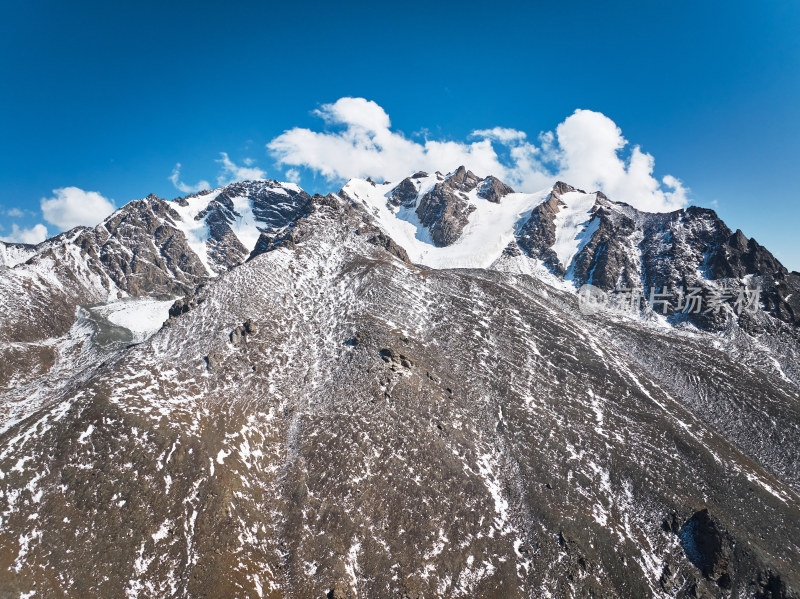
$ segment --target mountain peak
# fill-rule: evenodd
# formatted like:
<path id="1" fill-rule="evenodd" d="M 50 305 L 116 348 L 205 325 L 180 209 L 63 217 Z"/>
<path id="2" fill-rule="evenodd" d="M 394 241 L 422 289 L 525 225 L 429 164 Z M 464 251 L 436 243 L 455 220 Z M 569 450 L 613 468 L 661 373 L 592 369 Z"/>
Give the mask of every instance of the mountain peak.
<path id="1" fill-rule="evenodd" d="M 451 188 L 458 191 L 468 192 L 474 189 L 480 180 L 475 174 L 468 170 L 463 165 L 460 166 L 446 178 L 445 183 Z"/>
<path id="2" fill-rule="evenodd" d="M 574 187 L 562 181 L 557 181 L 553 186 L 551 192 L 557 195 L 562 195 L 571 192 L 581 191 Z"/>

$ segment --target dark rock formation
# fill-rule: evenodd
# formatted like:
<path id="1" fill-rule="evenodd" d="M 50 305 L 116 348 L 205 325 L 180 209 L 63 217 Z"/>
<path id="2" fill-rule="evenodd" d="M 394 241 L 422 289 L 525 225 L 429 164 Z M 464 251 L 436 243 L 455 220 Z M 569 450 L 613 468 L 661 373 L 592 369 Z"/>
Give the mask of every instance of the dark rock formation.
<path id="1" fill-rule="evenodd" d="M 230 333 L 229 338 L 232 345 L 236 347 L 240 347 L 247 343 L 247 339 L 258 334 L 258 328 L 250 318 L 242 324 L 233 329 Z"/>
<path id="2" fill-rule="evenodd" d="M 480 183 L 479 187 L 478 196 L 494 203 L 499 203 L 503 196 L 515 192 L 512 188 L 493 176 L 488 176 Z"/>
<path id="3" fill-rule="evenodd" d="M 707 509 L 702 509 L 688 519 L 679 532 L 681 544 L 689 561 L 702 572 L 703 576 L 716 582 L 721 587 L 726 589 L 730 588 L 730 576 L 728 572 L 732 552 L 730 540 L 719 524 L 709 514 Z"/>
<path id="4" fill-rule="evenodd" d="M 460 236 L 469 219 L 469 214 L 475 210 L 474 206 L 469 203 L 466 193 L 475 188 L 479 180 L 475 175 L 461 166 L 449 177 L 436 185 L 420 199 L 416 212 L 422 225 L 428 228 L 432 241 L 439 247 L 450 245 L 456 241 Z"/>
<path id="5" fill-rule="evenodd" d="M 202 303 L 203 299 L 200 295 L 200 293 L 205 286 L 201 285 L 196 288 L 193 293 L 177 300 L 174 303 L 169 310 L 169 315 L 170 319 L 176 318 L 183 314 L 184 314 L 195 308 Z"/>
<path id="6" fill-rule="evenodd" d="M 392 370 L 397 370 L 401 368 L 411 368 L 413 365 L 413 360 L 406 356 L 390 348 L 383 348 L 379 353 L 384 362 L 388 363 Z"/>
<path id="7" fill-rule="evenodd" d="M 418 191 L 411 177 L 405 179 L 396 187 L 392 190 L 388 201 L 390 205 L 397 207 L 401 206 L 408 208 L 413 208 L 416 204 L 416 202 Z"/>

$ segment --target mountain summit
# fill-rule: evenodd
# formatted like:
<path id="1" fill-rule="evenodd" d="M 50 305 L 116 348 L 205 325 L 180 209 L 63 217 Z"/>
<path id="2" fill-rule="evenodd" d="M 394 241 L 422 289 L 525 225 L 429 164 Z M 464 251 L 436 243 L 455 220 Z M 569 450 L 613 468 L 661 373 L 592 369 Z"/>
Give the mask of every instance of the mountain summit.
<path id="1" fill-rule="evenodd" d="M 127 204 L 96 227 L 71 230 L 36 246 L 0 244 L 0 588 L 6 596 L 147 597 L 799 597 L 800 572 L 800 275 L 786 270 L 763 246 L 726 226 L 713 211 L 695 208 L 654 215 L 562 183 L 534 195 L 518 193 L 493 176 L 482 178 L 462 167 L 448 174 L 418 172 L 398 182 L 349 181 L 337 194 L 310 196 L 293 184 L 265 181 L 243 182 L 170 201 L 153 196 Z M 606 310 L 582 310 L 585 288 L 609 299 Z M 690 293 L 717 300 L 705 311 L 686 310 Z M 615 308 L 614 297 L 643 295 L 632 312 Z M 746 311 L 736 301 L 746 292 L 757 299 Z"/>

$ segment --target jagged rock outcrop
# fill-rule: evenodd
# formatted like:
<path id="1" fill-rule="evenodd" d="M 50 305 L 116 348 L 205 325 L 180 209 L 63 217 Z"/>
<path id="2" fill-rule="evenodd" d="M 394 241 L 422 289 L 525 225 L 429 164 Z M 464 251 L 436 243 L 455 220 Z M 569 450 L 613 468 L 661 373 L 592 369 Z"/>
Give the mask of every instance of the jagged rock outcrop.
<path id="1" fill-rule="evenodd" d="M 182 294 L 192 289 L 208 275 L 203 264 L 190 248 L 185 235 L 174 223 L 178 216 L 166 200 L 151 195 L 144 199 L 131 202 L 93 229 L 86 228 L 70 243 L 80 249 L 80 260 L 92 271 L 101 277 L 107 276 L 118 289 L 133 296 L 148 295 L 171 295 Z M 69 244 L 48 250 L 59 260 L 67 264 L 65 253 L 71 250 Z"/>
<path id="2" fill-rule="evenodd" d="M 720 220 L 714 211 L 694 206 L 669 213 L 645 213 L 625 204 L 614 202 L 601 193 L 586 194 L 564 183 L 558 183 L 545 201 L 533 209 L 530 216 L 518 229 L 515 236 L 516 245 L 528 256 L 539 260 L 555 274 L 573 280 L 577 285 L 590 284 L 608 291 L 635 288 L 641 289 L 646 298 L 651 291 L 702 289 L 705 294 L 727 285 L 735 290 L 748 281 L 751 286 L 759 285 L 764 309 L 781 320 L 796 326 L 800 323 L 800 290 L 794 277 L 764 248 L 738 230 L 735 234 Z M 554 249 L 564 241 L 558 214 L 570 209 L 563 200 L 565 194 L 595 196 L 594 204 L 566 240 L 576 248 L 568 264 L 563 264 Z M 726 320 L 721 314 L 690 314 L 686 317 L 699 326 L 715 328 L 725 326 Z M 668 315 L 681 311 L 674 300 L 667 308 Z"/>
<path id="3" fill-rule="evenodd" d="M 435 184 L 433 188 L 422 196 L 417 207 L 416 212 L 422 225 L 427 227 L 434 244 L 440 247 L 450 245 L 458 239 L 469 220 L 469 214 L 476 209 L 469 201 L 466 194 L 477 186 L 479 180 L 472 172 L 467 170 L 462 166 L 442 182 Z"/>
<path id="4" fill-rule="evenodd" d="M 483 180 L 479 185 L 478 196 L 498 204 L 504 196 L 515 192 L 512 188 L 495 177 L 490 175 Z"/>
<path id="5" fill-rule="evenodd" d="M 413 208 L 416 204 L 418 190 L 411 177 L 407 177 L 392 191 L 389 197 L 389 203 L 393 206 L 400 207 Z"/>

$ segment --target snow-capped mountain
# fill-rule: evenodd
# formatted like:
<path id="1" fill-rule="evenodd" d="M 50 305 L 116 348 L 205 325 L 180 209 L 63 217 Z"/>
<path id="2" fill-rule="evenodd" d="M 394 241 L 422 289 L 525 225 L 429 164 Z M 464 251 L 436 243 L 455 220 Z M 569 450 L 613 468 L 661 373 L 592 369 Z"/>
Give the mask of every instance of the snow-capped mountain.
<path id="1" fill-rule="evenodd" d="M 267 238 L 280 232 L 308 210 L 311 197 L 293 184 L 282 184 L 272 181 L 233 183 L 219 189 L 168 201 L 152 195 L 125 205 L 94 228 L 78 228 L 34 246 L 2 246 L 2 254 L 8 266 L 0 277 L 0 295 L 3 299 L 3 325 L 0 329 L 0 340 L 26 342 L 62 335 L 73 325 L 76 306 L 134 297 L 179 297 L 191 292 L 203 282 L 247 260 L 262 235 Z"/>
<path id="2" fill-rule="evenodd" d="M 481 179 L 462 167 L 448 175 L 419 173 L 396 184 L 352 179 L 340 192 L 342 196 L 363 204 L 387 233 L 409 252 L 413 262 L 437 268 L 473 268 L 514 269 L 529 272 L 545 270 L 578 286 L 588 283 L 607 291 L 634 286 L 646 291 L 698 287 L 708 290 L 733 283 L 761 287 L 764 308 L 779 319 L 797 326 L 800 322 L 800 274 L 788 272 L 770 252 L 740 231 L 732 232 L 712 210 L 694 207 L 665 214 L 641 212 L 626 204 L 614 202 L 601 193 L 587 193 L 560 182 L 553 187 L 534 194 L 519 194 L 492 176 Z M 692 320 L 705 327 L 715 323 L 709 316 L 692 316 Z"/>
<path id="3" fill-rule="evenodd" d="M 170 202 L 153 196 L 128 204 L 95 228 L 72 230 L 35 247 L 1 245 L 0 292 L 0 589 L 8 596 L 171 597 L 799 597 L 800 574 L 800 347 L 797 273 L 789 273 L 762 246 L 727 228 L 711 211 L 696 208 L 652 215 L 562 183 L 536 194 L 518 194 L 500 181 L 459 168 L 451 173 L 417 173 L 399 182 L 349 181 L 338 194 L 311 197 L 292 184 L 246 181 Z M 620 287 L 720 289 L 727 284 L 764 288 L 759 311 L 743 314 L 727 304 L 705 317 L 643 308 L 639 313 L 580 311 L 577 289 L 587 283 L 609 293 Z"/>

